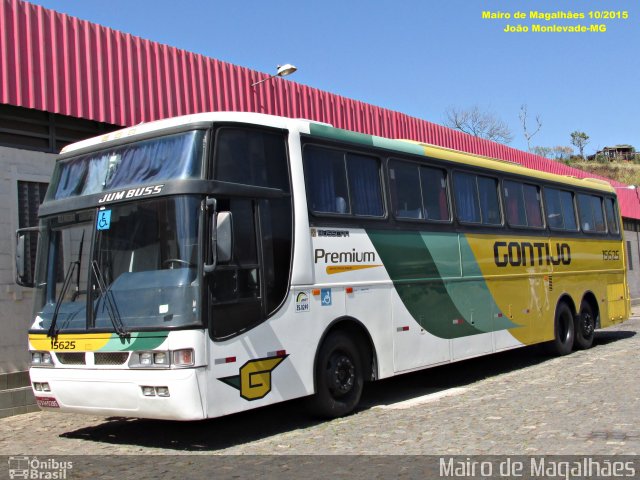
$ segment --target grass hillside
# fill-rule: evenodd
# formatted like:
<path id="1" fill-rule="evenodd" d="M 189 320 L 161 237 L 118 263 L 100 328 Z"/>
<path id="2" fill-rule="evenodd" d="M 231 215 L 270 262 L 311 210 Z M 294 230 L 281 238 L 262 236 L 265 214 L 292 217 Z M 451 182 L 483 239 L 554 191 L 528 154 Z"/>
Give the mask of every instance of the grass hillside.
<path id="1" fill-rule="evenodd" d="M 585 171 L 602 176 L 630 185 L 640 186 L 640 164 L 625 162 L 620 162 L 600 163 L 593 161 L 581 161 L 577 162 L 568 162 L 567 165 Z"/>

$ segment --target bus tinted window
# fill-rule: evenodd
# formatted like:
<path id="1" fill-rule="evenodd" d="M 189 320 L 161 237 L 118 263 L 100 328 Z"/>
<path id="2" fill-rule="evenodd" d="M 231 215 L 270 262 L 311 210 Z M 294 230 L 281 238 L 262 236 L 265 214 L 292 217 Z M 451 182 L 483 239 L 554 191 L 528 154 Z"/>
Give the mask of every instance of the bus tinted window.
<path id="1" fill-rule="evenodd" d="M 424 218 L 423 210 L 419 171 L 419 165 L 402 162 L 392 161 L 390 164 L 389 175 L 393 201 L 394 214 L 397 218 L 420 219 Z"/>
<path id="2" fill-rule="evenodd" d="M 437 168 L 425 167 L 405 162 L 391 161 L 389 171 L 394 209 L 394 215 L 398 218 L 421 219 L 436 221 L 446 221 L 450 220 L 446 189 L 446 172 Z"/>
<path id="3" fill-rule="evenodd" d="M 583 194 L 578 194 L 577 197 L 578 208 L 582 230 L 586 232 L 592 232 L 596 233 L 601 232 L 606 232 L 606 226 L 602 206 L 602 199 L 598 196 Z"/>
<path id="4" fill-rule="evenodd" d="M 570 230 L 574 231 L 578 230 L 578 224 L 573 199 L 573 194 L 569 192 L 560 192 L 560 197 L 564 221 L 564 225 L 566 230 Z"/>
<path id="5" fill-rule="evenodd" d="M 537 228 L 542 228 L 543 225 L 540 202 L 539 190 L 537 186 L 511 181 L 504 181 L 504 193 L 507 219 L 510 225 Z"/>
<path id="6" fill-rule="evenodd" d="M 501 218 L 497 187 L 498 183 L 496 179 L 487 177 L 478 176 L 478 187 L 482 220 L 482 224 L 488 224 L 497 225 L 501 224 Z"/>
<path id="7" fill-rule="evenodd" d="M 192 131 L 184 133 L 160 137 L 109 148 L 69 159 L 57 163 L 51 184 L 47 194 L 47 200 L 58 200 L 66 198 L 99 193 L 107 190 L 176 179 L 200 178 L 201 174 L 203 154 L 206 137 L 206 131 Z"/>
<path id="8" fill-rule="evenodd" d="M 322 213 L 329 213 L 346 214 L 350 213 L 348 192 L 343 153 L 336 150 L 323 149 L 309 146 L 305 150 L 304 164 L 306 172 L 305 176 L 310 209 L 315 212 Z"/>
<path id="9" fill-rule="evenodd" d="M 420 174 L 425 214 L 425 218 L 429 220 L 440 221 L 446 221 L 450 220 L 446 189 L 446 172 L 440 169 L 425 167 L 420 167 Z"/>
<path id="10" fill-rule="evenodd" d="M 377 158 L 313 146 L 307 146 L 304 151 L 304 158 L 305 178 L 310 209 L 317 213 L 351 214 L 361 216 L 383 217 L 384 213 L 384 207 L 382 197 L 379 162 Z"/>
<path id="11" fill-rule="evenodd" d="M 577 223 L 576 219 L 572 193 L 551 188 L 545 188 L 544 193 L 545 205 L 548 225 L 553 229 L 577 231 Z"/>
<path id="12" fill-rule="evenodd" d="M 459 221 L 467 223 L 481 223 L 479 203 L 477 191 L 476 176 L 464 173 L 456 173 L 454 176 L 454 181 L 457 217 Z"/>
<path id="13" fill-rule="evenodd" d="M 493 178 L 458 172 L 454 174 L 454 179 L 456 203 L 456 208 L 459 221 L 466 223 L 478 223 L 488 225 L 497 225 L 501 224 L 501 217 L 497 187 L 497 180 Z"/>
<path id="14" fill-rule="evenodd" d="M 618 221 L 617 219 L 618 217 L 615 202 L 612 198 L 605 198 L 605 209 L 607 224 L 609 232 L 615 234 L 619 233 Z"/>
<path id="15" fill-rule="evenodd" d="M 347 154 L 347 167 L 349 182 L 349 188 L 351 200 L 351 207 L 353 215 L 382 217 L 384 213 L 380 184 L 380 178 L 378 160 L 374 158 L 361 155 L 351 154 Z"/>
<path id="16" fill-rule="evenodd" d="M 233 128 L 225 127 L 218 130 L 215 143 L 215 179 L 223 181 L 281 189 L 286 192 L 290 192 L 285 138 L 282 133 L 248 128 Z"/>

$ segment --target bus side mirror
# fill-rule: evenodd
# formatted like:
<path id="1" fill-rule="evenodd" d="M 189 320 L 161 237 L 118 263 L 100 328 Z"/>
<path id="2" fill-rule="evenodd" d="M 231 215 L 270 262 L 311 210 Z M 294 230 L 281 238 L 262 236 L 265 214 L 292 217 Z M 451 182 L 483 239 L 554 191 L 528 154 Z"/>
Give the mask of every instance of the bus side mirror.
<path id="1" fill-rule="evenodd" d="M 204 272 L 208 274 L 213 272 L 219 262 L 226 263 L 232 259 L 233 255 L 233 230 L 232 213 L 227 211 L 223 212 L 215 212 L 215 200 L 209 200 L 208 205 L 213 209 L 210 237 L 212 256 L 212 262 L 204 264 Z"/>
<path id="2" fill-rule="evenodd" d="M 233 226 L 232 213 L 227 211 L 228 212 L 219 212 L 216 217 L 217 239 L 216 249 L 217 251 L 217 261 L 223 263 L 228 263 L 233 257 Z"/>
<path id="3" fill-rule="evenodd" d="M 26 237 L 35 229 L 31 228 L 19 229 L 16 233 L 16 253 L 15 257 L 16 271 L 16 277 L 15 282 L 20 286 L 30 288 L 34 287 L 34 283 L 28 277 L 26 243 Z"/>

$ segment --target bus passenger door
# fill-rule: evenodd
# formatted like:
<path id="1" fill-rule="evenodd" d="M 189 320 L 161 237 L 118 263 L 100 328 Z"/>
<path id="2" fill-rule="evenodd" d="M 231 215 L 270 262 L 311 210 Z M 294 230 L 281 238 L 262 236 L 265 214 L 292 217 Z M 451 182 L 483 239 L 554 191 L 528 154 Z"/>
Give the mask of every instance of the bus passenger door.
<path id="1" fill-rule="evenodd" d="M 238 186 L 239 191 L 217 198 L 217 212 L 229 211 L 232 215 L 233 241 L 233 256 L 229 262 L 217 264 L 216 271 L 207 276 L 209 309 L 209 323 L 212 338 L 219 340 L 229 338 L 250 330 L 274 314 L 283 304 L 288 292 L 292 253 L 292 203 L 286 144 L 287 132 L 274 129 L 231 126 L 220 126 L 215 132 L 213 163 L 210 168 L 211 175 L 214 179 Z"/>

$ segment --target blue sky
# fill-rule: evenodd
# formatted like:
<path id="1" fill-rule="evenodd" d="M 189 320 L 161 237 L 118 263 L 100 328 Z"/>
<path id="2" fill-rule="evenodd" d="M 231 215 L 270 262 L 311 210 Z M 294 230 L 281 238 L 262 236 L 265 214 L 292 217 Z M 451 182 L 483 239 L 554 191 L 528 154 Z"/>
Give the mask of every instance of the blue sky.
<path id="1" fill-rule="evenodd" d="M 274 72 L 276 64 L 293 63 L 300 69 L 290 80 L 442 124 L 448 107 L 466 108 L 476 104 L 507 122 L 515 136 L 511 146 L 527 149 L 518 115 L 521 104 L 527 104 L 531 123 L 537 113 L 544 125 L 531 144 L 546 146 L 569 145 L 571 131 L 582 130 L 592 138 L 584 153 L 609 145 L 628 142 L 640 150 L 640 7 L 637 0 L 325 0 L 321 1 L 289 0 L 179 0 L 37 0 L 30 2 L 138 36 L 265 72 Z M 604 8 L 629 12 L 629 20 L 597 21 L 607 25 L 606 33 L 503 33 L 506 23 L 517 24 L 518 20 L 482 20 L 482 10 L 510 12 L 535 10 L 587 12 Z M 587 19 L 555 22 L 561 25 L 593 23 Z"/>

